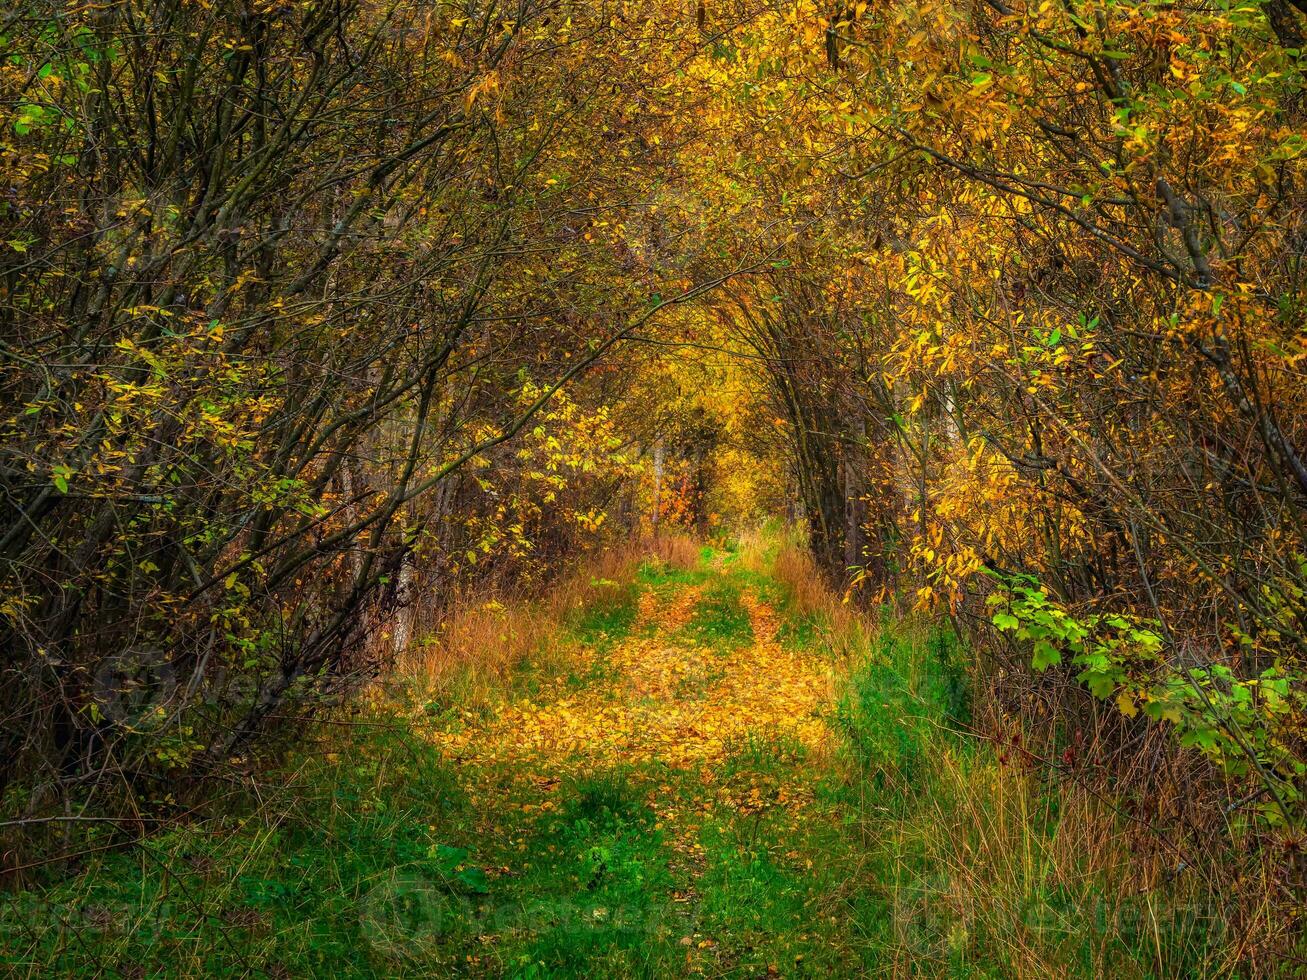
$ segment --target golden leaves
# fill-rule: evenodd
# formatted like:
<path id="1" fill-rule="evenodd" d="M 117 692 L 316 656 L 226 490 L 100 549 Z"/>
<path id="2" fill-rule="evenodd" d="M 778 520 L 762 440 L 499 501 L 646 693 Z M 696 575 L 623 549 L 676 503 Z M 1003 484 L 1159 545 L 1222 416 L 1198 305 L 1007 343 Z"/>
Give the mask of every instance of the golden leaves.
<path id="1" fill-rule="evenodd" d="M 690 619 L 702 589 L 688 586 L 665 601 L 652 592 L 642 593 L 636 629 L 603 660 L 602 681 L 575 693 L 554 686 L 537 697 L 505 704 L 488 724 L 467 712 L 464 728 L 433 730 L 431 737 L 465 762 L 521 764 L 540 772 L 654 761 L 685 771 L 721 761 L 732 747 L 756 733 L 789 738 L 813 747 L 828 736 L 818 711 L 831 695 L 830 669 L 810 653 L 782 649 L 776 638 L 779 623 L 772 607 L 747 593 L 741 600 L 753 627 L 755 643 L 728 653 L 700 646 L 677 633 Z M 763 806 L 763 789 L 749 788 L 735 801 L 743 809 Z M 796 790 L 771 790 L 766 805 L 786 805 L 802 798 Z M 591 649 L 582 654 L 595 667 L 600 654 Z"/>

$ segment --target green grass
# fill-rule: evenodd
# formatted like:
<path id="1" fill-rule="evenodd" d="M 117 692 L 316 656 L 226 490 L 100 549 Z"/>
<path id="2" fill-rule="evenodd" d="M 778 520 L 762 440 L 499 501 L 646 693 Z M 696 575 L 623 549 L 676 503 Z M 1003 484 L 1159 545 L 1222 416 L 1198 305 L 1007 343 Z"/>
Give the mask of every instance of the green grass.
<path id="1" fill-rule="evenodd" d="M 592 968 L 613 976 L 666 976 L 678 954 L 675 940 L 684 929 L 670 901 L 669 855 L 637 772 L 605 771 L 574 778 L 557 788 L 558 811 L 527 815 L 506 784 L 501 810 L 486 827 L 452 773 L 428 745 L 399 729 L 369 735 L 355 756 L 336 764 L 312 760 L 275 803 L 286 812 L 251 811 L 210 825 L 181 828 L 151 839 L 140 849 L 95 859 L 81 875 L 6 903 L 0 913 L 5 960 L 12 973 L 94 975 L 107 968 L 117 975 L 213 975 L 274 974 L 283 967 L 295 976 L 427 976 L 465 970 L 517 976 L 578 976 Z"/>
<path id="2" fill-rule="evenodd" d="M 711 573 L 703 567 L 684 569 L 656 560 L 648 560 L 639 566 L 636 576 L 636 583 L 662 593 L 672 593 L 682 587 L 701 584 L 710 578 Z"/>
<path id="3" fill-rule="evenodd" d="M 422 882 L 443 900 L 461 898 L 477 879 L 450 856 L 470 842 L 467 804 L 456 780 L 433 751 L 398 728 L 365 732 L 358 754 L 336 764 L 319 758 L 303 760 L 301 770 L 262 801 L 247 797 L 220 818 L 154 836 L 135 849 L 90 855 L 82 874 L 23 895 L 0 908 L 0 929 L 5 959 L 13 973 L 91 975 L 108 970 L 120 975 L 237 975 L 288 967 L 300 974 L 372 975 L 377 968 L 377 944 L 370 936 L 385 889 L 396 882 Z"/>
<path id="4" fill-rule="evenodd" d="M 669 926 L 671 879 L 666 845 L 640 785 L 639 773 L 619 770 L 590 774 L 565 784 L 558 814 L 539 820 L 526 837 L 523 871 L 506 892 L 498 923 L 502 942 L 496 967 L 516 976 L 579 976 L 594 968 L 606 975 L 664 975 L 675 955 Z"/>
<path id="5" fill-rule="evenodd" d="M 799 617 L 788 617 L 784 619 L 777 634 L 777 639 L 785 649 L 793 651 L 811 649 L 820 643 L 820 631 L 816 617 L 808 615 Z"/>
<path id="6" fill-rule="evenodd" d="M 750 733 L 747 737 L 727 743 L 724 759 L 720 767 L 721 776 L 728 781 L 743 776 L 766 776 L 775 779 L 790 773 L 807 759 L 809 753 L 806 745 L 791 737 L 784 737 L 769 733 L 765 734 Z"/>
<path id="7" fill-rule="evenodd" d="M 591 649 L 595 654 L 584 669 L 572 669 L 563 680 L 569 688 L 576 690 L 605 681 L 612 676 L 606 655 L 632 633 L 637 617 L 640 586 L 635 581 L 613 585 L 600 600 L 576 612 L 568 622 L 568 641 Z M 528 696 L 537 692 L 533 689 L 523 689 L 520 684 L 514 683 L 514 693 Z"/>
<path id="8" fill-rule="evenodd" d="M 693 611 L 692 618 L 684 630 L 691 641 L 721 654 L 729 653 L 733 649 L 751 644 L 754 638 L 749 616 L 741 601 L 741 586 L 728 578 L 723 578 L 705 588 Z"/>
<path id="9" fill-rule="evenodd" d="M 871 780 L 877 791 L 889 797 L 912 790 L 933 744 L 940 736 L 936 725 L 947 719 L 952 701 L 946 695 L 962 685 L 961 676 L 946 675 L 946 664 L 922 655 L 921 648 L 888 632 L 882 634 L 879 651 L 852 676 L 837 709 L 836 718 L 848 750 L 863 777 Z M 932 636 L 931 643 L 947 649 L 950 641 L 937 634 Z"/>
<path id="10" fill-rule="evenodd" d="M 911 975 L 973 978 L 1049 972 L 1069 976 L 1204 976 L 1224 941 L 1219 912 L 1177 883 L 1141 897 L 1120 888 L 1076 849 L 1065 790 L 1003 768 L 988 749 L 959 734 L 971 711 L 962 654 L 951 632 L 892 625 L 876 635 L 828 710 L 831 744 L 818 751 L 762 731 L 737 740 L 704 770 L 672 771 L 656 762 L 567 773 L 551 780 L 499 762 L 485 770 L 450 762 L 403 723 L 359 724 L 348 740 L 330 739 L 342 754 L 295 757 L 256 794 L 239 792 L 210 820 L 160 833 L 132 849 L 89 853 L 79 874 L 55 877 L 0 904 L 0 955 L 13 975 L 164 975 L 666 977 L 693 972 L 725 977 Z M 710 572 L 711 555 L 694 571 L 645 565 L 632 586 L 617 588 L 567 624 L 573 641 L 604 649 L 631 632 L 640 589 L 703 588 L 687 631 L 702 645 L 725 651 L 752 639 L 741 591 L 769 585 L 736 565 Z M 782 629 L 787 646 L 816 644 L 816 625 L 791 617 Z M 574 684 L 606 684 L 602 667 Z M 707 674 L 684 691 L 687 700 L 701 695 Z"/>
<path id="11" fill-rule="evenodd" d="M 724 971 L 734 976 L 793 975 L 861 975 L 875 963 L 876 948 L 868 939 L 884 927 L 885 905 L 864 889 L 856 874 L 861 860 L 858 839 L 846 829 L 844 801 L 838 794 L 812 792 L 826 770 L 800 742 L 755 734 L 734 744 L 718 768 L 717 781 L 725 791 L 698 836 L 705 856 L 697 931 L 714 944 L 706 951 L 709 975 Z M 785 791 L 813 796 L 797 810 L 781 802 Z"/>
<path id="12" fill-rule="evenodd" d="M 635 582 L 614 583 L 606 590 L 602 599 L 577 612 L 568 624 L 575 639 L 583 644 L 605 650 L 616 644 L 629 635 L 636 619 L 638 605 L 639 587 Z"/>

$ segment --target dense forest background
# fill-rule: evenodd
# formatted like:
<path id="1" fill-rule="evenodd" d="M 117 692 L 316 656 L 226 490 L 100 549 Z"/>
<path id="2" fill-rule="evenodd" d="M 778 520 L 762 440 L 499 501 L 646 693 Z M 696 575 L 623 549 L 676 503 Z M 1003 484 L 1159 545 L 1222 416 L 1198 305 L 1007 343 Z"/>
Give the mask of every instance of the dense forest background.
<path id="1" fill-rule="evenodd" d="M 494 597 L 535 601 L 633 539 L 726 539 L 769 518 L 795 528 L 819 584 L 858 615 L 943 621 L 963 640 L 972 732 L 1048 779 L 1107 800 L 1160 870 L 1142 888 L 1189 873 L 1220 901 L 1241 970 L 1290 970 L 1307 881 L 1307 380 L 1307 108 L 1302 1 L 925 0 L 904 4 L 794 0 L 230 0 L 12 0 L 0 14 L 0 882 L 15 891 L 75 870 L 87 851 L 126 846 L 202 810 L 414 657 L 452 658 L 460 612 Z"/>

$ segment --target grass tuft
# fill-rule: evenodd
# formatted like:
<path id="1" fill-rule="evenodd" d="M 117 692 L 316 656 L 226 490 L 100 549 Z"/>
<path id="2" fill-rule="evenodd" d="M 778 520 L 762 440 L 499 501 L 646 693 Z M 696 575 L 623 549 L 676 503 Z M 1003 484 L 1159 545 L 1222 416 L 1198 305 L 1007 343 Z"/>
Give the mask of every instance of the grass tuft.
<path id="1" fill-rule="evenodd" d="M 741 587 L 730 579 L 722 578 L 704 590 L 694 609 L 692 618 L 686 629 L 693 642 L 721 654 L 752 643 L 754 638 L 750 618 L 741 601 Z"/>

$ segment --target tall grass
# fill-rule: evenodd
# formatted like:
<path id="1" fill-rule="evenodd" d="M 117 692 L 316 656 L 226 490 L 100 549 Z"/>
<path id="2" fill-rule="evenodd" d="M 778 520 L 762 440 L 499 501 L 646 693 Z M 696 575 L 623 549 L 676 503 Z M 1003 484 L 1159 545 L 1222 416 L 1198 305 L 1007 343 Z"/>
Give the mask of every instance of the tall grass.
<path id="1" fill-rule="evenodd" d="M 702 555 L 702 546 L 693 538 L 679 534 L 662 534 L 644 542 L 635 549 L 638 553 L 646 557 L 651 556 L 659 562 L 670 568 L 685 571 L 691 570 L 697 567 Z"/>
<path id="2" fill-rule="evenodd" d="M 877 940 L 888 975 L 1059 977 L 1229 976 L 1249 943 L 1273 949 L 1279 927 L 1234 930 L 1228 912 L 1229 899 L 1192 874 L 1176 876 L 1175 854 L 1145 845 L 1149 829 L 1123 816 L 1118 801 L 1092 793 L 1011 745 L 1001 747 L 962 729 L 969 707 L 958 686 L 965 669 L 953 656 L 949 633 L 882 630 L 877 651 L 848 677 L 836 716 L 843 739 L 845 786 L 867 858 L 864 887 L 884 898 L 887 927 Z"/>
<path id="3" fill-rule="evenodd" d="M 1168 882 L 1162 861 L 1141 859 L 1134 847 L 1136 831 L 1104 802 L 1071 786 L 1048 784 L 1036 773 L 963 748 L 932 745 L 927 749 L 928 768 L 913 782 L 913 803 L 881 829 L 878 846 L 895 913 L 891 958 L 930 972 L 996 971 L 1004 976 L 1229 976 L 1236 956 L 1220 899 L 1186 882 Z"/>
<path id="4" fill-rule="evenodd" d="M 500 595 L 464 596 L 452 603 L 452 611 L 426 636 L 420 638 L 399 656 L 394 670 L 400 679 L 412 682 L 428 693 L 455 696 L 463 705 L 481 705 L 492 699 L 527 664 L 546 674 L 570 669 L 578 652 L 574 632 L 585 616 L 598 617 L 633 605 L 635 571 L 648 550 L 635 543 L 624 544 L 592 556 L 565 574 L 543 597 L 519 597 Z"/>
<path id="5" fill-rule="evenodd" d="M 667 569 L 690 570 L 700 562 L 700 547 L 693 539 L 679 535 L 662 535 L 654 539 L 625 541 L 589 556 L 561 576 L 543 596 L 464 595 L 451 603 L 451 611 L 430 631 L 398 656 L 394 674 L 402 681 L 414 683 L 425 695 L 452 699 L 464 706 L 481 706 L 493 700 L 526 666 L 545 676 L 564 673 L 577 666 L 577 657 L 585 653 L 586 643 L 577 645 L 578 632 L 587 643 L 601 642 L 628 627 L 634 612 L 636 574 L 642 563 L 654 562 Z"/>
<path id="6" fill-rule="evenodd" d="M 850 663 L 865 659 L 874 648 L 881 626 L 845 597 L 832 591 L 816 565 L 801 533 L 794 528 L 763 525 L 741 534 L 739 553 L 741 566 L 754 574 L 771 578 L 779 588 L 788 628 L 796 643 L 816 645 L 839 661 Z"/>
<path id="7" fill-rule="evenodd" d="M 844 658 L 847 676 L 834 719 L 842 738 L 843 784 L 863 853 L 862 886 L 884 902 L 884 931 L 873 939 L 882 973 L 893 976 L 1118 977 L 1293 976 L 1295 962 L 1253 950 L 1292 951 L 1294 924 L 1253 873 L 1240 894 L 1239 877 L 1225 873 L 1238 856 L 1212 853 L 1212 868 L 1189 867 L 1165 841 L 1167 830 L 1129 816 L 1130 801 L 1078 782 L 1056 760 L 1040 760 L 1024 748 L 1020 736 L 990 737 L 997 713 L 993 678 L 980 679 L 950 630 L 917 618 L 890 622 L 860 610 L 830 590 L 795 534 L 762 532 L 742 541 L 741 562 L 780 583 L 788 614 L 811 630 L 810 637 Z"/>

